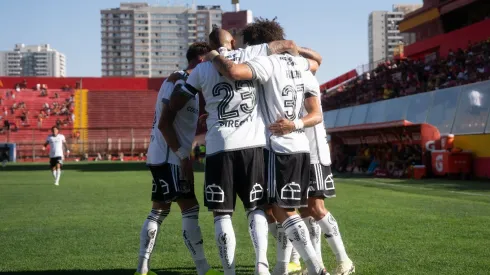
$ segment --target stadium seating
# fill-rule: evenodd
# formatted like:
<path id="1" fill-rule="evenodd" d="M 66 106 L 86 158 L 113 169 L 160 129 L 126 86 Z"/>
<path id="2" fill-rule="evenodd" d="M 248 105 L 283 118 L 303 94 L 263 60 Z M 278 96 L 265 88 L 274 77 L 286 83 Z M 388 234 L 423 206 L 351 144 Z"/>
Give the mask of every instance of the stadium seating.
<path id="1" fill-rule="evenodd" d="M 149 141 L 149 135 L 154 115 L 154 109 L 157 92 L 150 90 L 146 91 L 89 91 L 88 96 L 88 134 L 89 146 L 84 151 L 91 153 L 105 152 L 114 154 L 121 151 L 128 152 L 133 151 L 136 153 L 144 152 Z"/>
<path id="2" fill-rule="evenodd" d="M 379 64 L 373 71 L 364 74 L 322 95 L 322 106 L 325 111 L 363 104 L 398 97 L 477 82 L 490 79 L 490 40 L 468 46 L 467 50 L 456 49 L 445 58 L 441 58 L 435 55 L 428 57 L 424 60 L 410 60 L 404 59 L 394 60 Z"/>

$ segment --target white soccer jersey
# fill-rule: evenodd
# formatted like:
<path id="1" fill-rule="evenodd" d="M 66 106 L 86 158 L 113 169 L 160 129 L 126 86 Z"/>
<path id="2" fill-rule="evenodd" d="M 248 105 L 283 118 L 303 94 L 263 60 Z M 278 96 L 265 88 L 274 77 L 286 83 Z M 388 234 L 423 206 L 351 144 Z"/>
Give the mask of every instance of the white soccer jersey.
<path id="1" fill-rule="evenodd" d="M 317 164 L 319 163 L 325 166 L 331 165 L 331 159 L 329 146 L 327 142 L 327 138 L 323 117 L 322 115 L 322 121 L 321 123 L 309 128 L 305 128 L 305 133 L 308 137 L 310 149 L 310 164 Z M 311 72 L 307 72 L 303 74 L 303 78 L 306 86 L 313 90 L 314 89 L 316 93 L 320 95 L 320 86 L 315 76 Z M 317 96 L 318 103 L 321 104 L 320 96 Z"/>
<path id="2" fill-rule="evenodd" d="M 267 43 L 266 43 L 258 45 L 250 46 L 249 46 L 244 49 L 240 48 L 236 50 L 223 52 L 222 55 L 229 59 L 234 61 L 236 63 L 242 63 L 252 59 L 258 56 L 268 56 L 269 54 L 269 47 Z"/>
<path id="3" fill-rule="evenodd" d="M 155 107 L 155 111 L 149 146 L 147 156 L 147 165 L 161 165 L 167 163 L 178 165 L 180 165 L 180 160 L 168 146 L 161 132 L 158 128 L 159 121 L 163 109 L 163 105 L 168 103 L 176 85 L 181 85 L 185 84 L 182 79 L 174 83 L 165 80 L 161 87 L 157 97 L 157 101 Z M 199 98 L 197 94 L 186 103 L 186 104 L 176 115 L 173 126 L 176 132 L 179 143 L 187 152 L 191 152 L 193 139 L 194 140 L 199 112 Z M 183 79 L 188 76 L 185 72 L 179 71 Z"/>
<path id="4" fill-rule="evenodd" d="M 63 158 L 64 157 L 63 150 L 63 143 L 66 142 L 65 136 L 62 134 L 58 134 L 55 136 L 50 134 L 47 138 L 46 143 L 48 143 L 50 148 L 50 155 L 49 153 L 50 158 L 54 158 L 59 157 Z"/>
<path id="5" fill-rule="evenodd" d="M 216 153 L 250 148 L 263 147 L 266 145 L 265 128 L 261 115 L 257 107 L 257 97 L 256 82 L 252 81 L 232 81 L 221 75 L 215 68 L 211 62 L 205 62 L 198 65 L 192 72 L 187 80 L 186 90 L 194 94 L 201 90 L 206 103 L 206 109 L 208 117 L 206 122 L 208 130 L 206 134 L 206 154 L 211 155 Z M 223 53 L 236 63 L 243 62 L 260 54 L 267 55 L 268 49 L 267 43 L 265 44 Z"/>
<path id="6" fill-rule="evenodd" d="M 300 118 L 305 93 L 311 93 L 318 96 L 313 90 L 305 90 L 305 84 L 302 76 L 304 72 L 309 70 L 309 63 L 304 57 L 297 57 L 287 54 L 281 55 L 274 55 L 267 57 L 258 57 L 248 62 L 247 63 L 253 71 L 254 78 L 263 84 L 259 93 L 260 97 L 260 107 L 262 110 L 265 123 L 268 126 L 273 123 L 279 118 L 283 117 L 293 121 Z M 303 130 L 298 130 L 289 134 L 281 136 L 275 136 L 268 133 L 270 137 L 268 146 L 276 153 L 288 154 L 293 153 L 309 153 L 309 142 Z"/>

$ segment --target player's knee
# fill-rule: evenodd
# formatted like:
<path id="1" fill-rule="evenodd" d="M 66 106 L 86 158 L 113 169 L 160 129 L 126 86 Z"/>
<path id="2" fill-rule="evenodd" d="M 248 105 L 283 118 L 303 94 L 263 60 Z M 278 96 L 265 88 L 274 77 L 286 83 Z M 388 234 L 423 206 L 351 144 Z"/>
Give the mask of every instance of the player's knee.
<path id="1" fill-rule="evenodd" d="M 232 212 L 221 212 L 215 211 L 214 210 L 213 215 L 215 219 L 215 221 L 219 219 L 220 219 L 229 218 L 227 217 L 231 218 L 232 214 Z"/>
<path id="2" fill-rule="evenodd" d="M 152 209 L 159 210 L 170 210 L 171 206 L 171 203 L 167 203 L 155 201 L 153 201 L 152 204 Z"/>
<path id="3" fill-rule="evenodd" d="M 310 216 L 312 216 L 315 220 L 319 220 L 323 218 L 328 212 L 324 205 L 324 201 L 321 199 L 317 199 L 310 203 L 309 211 Z"/>
<path id="4" fill-rule="evenodd" d="M 268 223 L 275 223 L 277 221 L 273 214 L 273 212 L 272 207 L 269 206 L 265 208 L 265 212 Z"/>
<path id="5" fill-rule="evenodd" d="M 301 217 L 304 218 L 311 216 L 310 212 L 308 208 L 300 208 L 299 211 Z"/>
<path id="6" fill-rule="evenodd" d="M 191 198 L 189 199 L 183 199 L 177 200 L 177 204 L 178 204 L 180 208 L 182 213 L 183 213 L 189 210 L 195 210 L 197 207 L 197 211 L 199 211 L 199 204 L 196 198 Z"/>

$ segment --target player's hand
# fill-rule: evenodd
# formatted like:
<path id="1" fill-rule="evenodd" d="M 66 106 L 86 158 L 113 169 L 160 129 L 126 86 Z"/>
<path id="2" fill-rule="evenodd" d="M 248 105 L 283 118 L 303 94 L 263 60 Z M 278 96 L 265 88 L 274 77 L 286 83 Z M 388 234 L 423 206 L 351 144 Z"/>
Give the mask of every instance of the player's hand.
<path id="1" fill-rule="evenodd" d="M 70 154 L 70 150 L 67 150 L 66 152 L 67 156 L 68 158 Z"/>
<path id="2" fill-rule="evenodd" d="M 172 82 L 173 83 L 177 82 L 177 80 L 181 79 L 181 75 L 180 74 L 176 72 L 177 73 L 172 73 L 167 79 L 168 82 Z"/>
<path id="3" fill-rule="evenodd" d="M 285 118 L 281 118 L 269 126 L 269 131 L 270 129 L 271 133 L 277 136 L 285 135 L 290 133 L 295 130 L 295 127 L 294 122 L 289 120 Z"/>
<path id="4" fill-rule="evenodd" d="M 188 185 L 193 185 L 194 183 L 194 178 L 192 160 L 191 162 L 190 158 L 186 158 L 181 160 L 181 172 L 183 173 L 183 177 L 186 181 Z"/>
<path id="5" fill-rule="evenodd" d="M 46 149 L 46 147 L 44 145 L 42 148 L 42 151 L 45 151 Z"/>
<path id="6" fill-rule="evenodd" d="M 208 114 L 206 113 L 202 115 L 201 115 L 198 120 L 198 124 L 200 128 L 206 129 L 206 121 L 208 117 Z"/>

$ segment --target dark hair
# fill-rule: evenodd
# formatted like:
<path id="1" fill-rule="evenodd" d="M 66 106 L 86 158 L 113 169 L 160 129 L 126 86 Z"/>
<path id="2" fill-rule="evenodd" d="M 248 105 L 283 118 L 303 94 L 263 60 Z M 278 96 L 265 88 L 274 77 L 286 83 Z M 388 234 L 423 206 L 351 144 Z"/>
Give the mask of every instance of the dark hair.
<path id="1" fill-rule="evenodd" d="M 52 126 L 51 128 L 52 132 L 55 128 L 56 129 L 59 131 L 59 128 L 56 126 Z"/>
<path id="2" fill-rule="evenodd" d="M 202 55 L 204 55 L 211 51 L 211 49 L 209 45 L 205 42 L 196 42 L 190 45 L 186 54 L 186 59 L 187 57 L 188 62 L 190 62 Z"/>
<path id="3" fill-rule="evenodd" d="M 243 41 L 246 45 L 256 45 L 264 43 L 269 43 L 274 41 L 283 40 L 285 39 L 285 35 L 284 30 L 280 24 L 276 21 L 277 17 L 271 20 L 260 18 L 255 18 L 255 22 L 246 26 L 242 31 Z"/>

